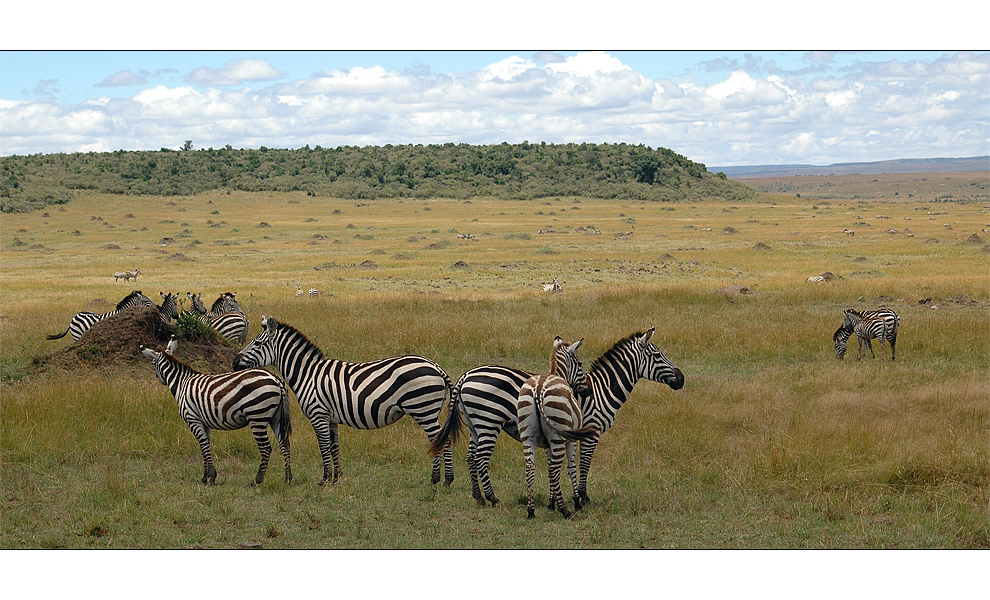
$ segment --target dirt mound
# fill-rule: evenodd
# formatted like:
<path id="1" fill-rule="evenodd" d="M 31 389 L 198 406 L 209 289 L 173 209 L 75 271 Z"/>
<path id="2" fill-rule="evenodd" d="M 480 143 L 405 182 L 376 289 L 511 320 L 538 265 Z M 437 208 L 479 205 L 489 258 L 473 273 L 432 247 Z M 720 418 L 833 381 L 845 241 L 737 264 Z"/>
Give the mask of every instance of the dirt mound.
<path id="1" fill-rule="evenodd" d="M 983 241 L 978 235 L 974 233 L 964 242 L 965 244 L 976 245 L 982 245 Z"/>
<path id="2" fill-rule="evenodd" d="M 754 250 L 767 251 L 772 250 L 772 247 L 767 244 L 763 242 L 759 242 L 752 247 Z"/>
<path id="3" fill-rule="evenodd" d="M 141 354 L 140 347 L 161 348 L 166 344 L 173 332 L 172 327 L 162 322 L 157 309 L 150 307 L 138 307 L 117 314 L 96 324 L 76 342 L 52 354 L 35 359 L 34 364 L 40 370 L 55 368 L 70 370 L 97 367 L 109 367 L 150 361 Z M 200 371 L 213 373 L 230 371 L 233 359 L 239 349 L 227 346 L 198 342 L 180 341 L 176 356 Z"/>
<path id="4" fill-rule="evenodd" d="M 731 296 L 737 296 L 742 295 L 744 296 L 753 295 L 757 293 L 746 286 L 738 285 L 733 285 L 722 289 L 715 293 Z"/>
<path id="5" fill-rule="evenodd" d="M 369 259 L 367 259 L 361 263 L 356 267 L 366 269 L 376 269 L 379 267 L 377 263 Z"/>
<path id="6" fill-rule="evenodd" d="M 457 269 L 468 269 L 471 267 L 465 261 L 459 260 L 452 265 L 452 268 Z"/>

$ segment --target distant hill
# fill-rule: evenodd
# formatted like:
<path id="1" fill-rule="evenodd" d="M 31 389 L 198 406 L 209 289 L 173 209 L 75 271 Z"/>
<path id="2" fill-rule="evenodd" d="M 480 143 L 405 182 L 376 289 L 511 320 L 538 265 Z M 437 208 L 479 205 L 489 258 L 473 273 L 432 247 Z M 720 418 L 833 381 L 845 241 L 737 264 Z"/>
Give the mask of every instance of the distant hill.
<path id="1" fill-rule="evenodd" d="M 905 173 L 984 171 L 990 172 L 990 155 L 964 158 L 901 159 L 873 162 L 840 163 L 824 166 L 798 164 L 786 165 L 764 165 L 721 167 L 710 167 L 711 172 L 724 172 L 729 178 L 737 179 L 793 176 L 802 175 L 838 175 L 861 174 Z"/>
<path id="2" fill-rule="evenodd" d="M 702 198 L 721 198 L 727 201 L 745 200 L 756 195 L 749 187 L 664 148 L 624 144 L 522 144 L 480 145 L 457 144 L 427 145 L 395 145 L 354 147 L 283 149 L 261 148 L 139 151 L 11 156 L 0 158 L 0 212 L 24 211 L 70 201 L 77 191 L 131 195 L 190 195 L 213 191 L 305 192 L 309 195 L 370 200 L 385 198 L 456 198 L 487 197 L 524 200 L 564 196 L 656 201 L 689 201 Z"/>

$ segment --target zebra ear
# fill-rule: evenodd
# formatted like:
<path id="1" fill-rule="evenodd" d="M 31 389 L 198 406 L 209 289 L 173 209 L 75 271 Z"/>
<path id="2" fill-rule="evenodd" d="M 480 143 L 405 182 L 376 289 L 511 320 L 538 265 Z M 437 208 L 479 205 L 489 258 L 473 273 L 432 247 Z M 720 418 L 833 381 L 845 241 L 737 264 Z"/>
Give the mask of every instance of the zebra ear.
<path id="1" fill-rule="evenodd" d="M 568 347 L 567 351 L 572 354 L 575 354 L 579 348 L 583 343 L 583 338 Z"/>
<path id="2" fill-rule="evenodd" d="M 560 345 L 564 343 L 564 342 L 560 336 L 556 336 L 554 339 L 553 345 L 555 349 L 559 347 Z"/>
<path id="3" fill-rule="evenodd" d="M 165 352 L 170 355 L 174 355 L 175 349 L 176 351 L 178 341 L 176 337 L 172 335 L 166 347 Z"/>
<path id="4" fill-rule="evenodd" d="M 639 339 L 639 343 L 644 347 L 648 345 L 651 341 L 655 333 L 655 325 L 645 332 Z"/>

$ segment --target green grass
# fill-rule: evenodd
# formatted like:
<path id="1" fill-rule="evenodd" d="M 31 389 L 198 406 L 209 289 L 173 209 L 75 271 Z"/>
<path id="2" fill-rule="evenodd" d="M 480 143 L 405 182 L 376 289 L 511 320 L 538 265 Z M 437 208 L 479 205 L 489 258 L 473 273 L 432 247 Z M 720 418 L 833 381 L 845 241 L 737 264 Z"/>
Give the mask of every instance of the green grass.
<path id="1" fill-rule="evenodd" d="M 983 548 L 990 547 L 988 429 L 990 306 L 987 252 L 963 241 L 988 218 L 977 204 L 950 204 L 952 232 L 939 222 L 911 221 L 916 238 L 868 232 L 842 236 L 857 205 L 833 201 L 827 214 L 807 219 L 813 200 L 773 199 L 778 203 L 665 205 L 562 199 L 550 209 L 538 203 L 485 201 L 375 202 L 368 206 L 300 195 L 236 194 L 175 199 L 95 197 L 73 200 L 65 213 L 5 215 L 2 235 L 0 453 L 3 502 L 0 543 L 5 548 L 869 548 Z M 430 487 L 426 436 L 409 418 L 377 432 L 341 428 L 342 478 L 335 486 L 317 487 L 322 470 L 313 430 L 294 404 L 293 483 L 283 484 L 281 459 L 276 451 L 263 486 L 250 486 L 259 458 L 248 430 L 213 434 L 218 486 L 203 487 L 199 449 L 148 362 L 84 371 L 37 370 L 31 360 L 70 344 L 42 340 L 80 310 L 106 310 L 131 290 L 203 293 L 210 301 L 223 291 L 236 291 L 256 336 L 263 313 L 292 323 L 334 358 L 360 361 L 412 352 L 437 360 L 454 379 L 470 368 L 492 362 L 545 371 L 553 336 L 586 340 L 580 353 L 587 366 L 621 336 L 656 325 L 656 343 L 686 374 L 682 391 L 642 380 L 597 450 L 588 486 L 593 503 L 569 522 L 544 509 L 526 520 L 523 456 L 519 444 L 502 435 L 490 471 L 502 506 L 478 508 L 471 496 L 463 442 L 456 449 L 453 487 Z M 835 360 L 831 337 L 845 308 L 867 308 L 891 306 L 903 318 L 896 362 Z M 879 209 L 894 218 L 917 214 L 914 203 L 890 202 Z M 156 244 L 188 227 L 202 244 Z M 565 294 L 547 297 L 537 285 L 556 276 L 564 283 Z M 142 268 L 138 283 L 113 283 L 114 270 Z M 758 292 L 730 298 L 715 292 L 737 282 Z M 804 283 L 808 276 L 830 270 L 843 278 L 823 284 Z M 295 285 L 322 289 L 320 299 L 295 298 Z M 548 495 L 544 468 L 535 487 L 543 505 Z M 451 230 L 474 233 L 478 241 L 459 241 Z M 227 221 L 223 230 L 202 227 L 207 219 Z M 848 276 L 869 266 L 883 276 Z M 576 231 L 593 223 L 601 235 Z M 379 269 L 355 267 L 370 258 Z M 102 215 L 114 228 L 88 218 Z M 27 242 L 12 248 L 12 234 Z M 753 250 L 759 240 L 774 249 Z M 551 225 L 560 233 L 536 234 Z M 102 250 L 111 241 L 124 250 Z M 450 268 L 461 259 L 470 269 Z M 720 235 L 730 225 L 741 233 Z"/>

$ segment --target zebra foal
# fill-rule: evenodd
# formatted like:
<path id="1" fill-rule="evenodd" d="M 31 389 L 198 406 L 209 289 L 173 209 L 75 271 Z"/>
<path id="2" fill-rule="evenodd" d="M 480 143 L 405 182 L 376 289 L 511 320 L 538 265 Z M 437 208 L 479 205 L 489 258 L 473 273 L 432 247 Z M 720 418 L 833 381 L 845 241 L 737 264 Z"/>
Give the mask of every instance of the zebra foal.
<path id="1" fill-rule="evenodd" d="M 408 414 L 424 431 L 431 441 L 440 432 L 439 417 L 449 389 L 453 395 L 451 380 L 445 371 L 433 361 L 419 356 L 402 356 L 369 362 L 351 363 L 325 357 L 322 351 L 298 330 L 271 317 L 263 316 L 261 333 L 236 356 L 233 363 L 234 370 L 275 365 L 295 393 L 302 412 L 311 422 L 319 444 L 324 470 L 320 485 L 337 480 L 341 472 L 338 425 L 342 424 L 358 429 L 378 429 L 392 424 Z M 445 472 L 445 486 L 453 481 L 452 452 L 448 441 L 442 449 Z M 439 483 L 441 457 L 434 457 L 431 484 Z"/>
<path id="2" fill-rule="evenodd" d="M 173 335 L 164 351 L 157 351 L 141 346 L 142 354 L 153 361 L 158 380 L 168 387 L 177 402 L 180 414 L 199 443 L 204 465 L 203 484 L 215 484 L 217 473 L 213 461 L 210 443 L 210 430 L 234 430 L 249 426 L 260 451 L 261 461 L 255 479 L 256 484 L 263 483 L 272 449 L 266 428 L 271 426 L 284 458 L 286 483 L 291 481 L 290 439 L 291 429 L 289 400 L 285 384 L 266 370 L 260 368 L 216 375 L 202 374 L 173 357 L 178 341 Z"/>
<path id="3" fill-rule="evenodd" d="M 97 323 L 127 309 L 142 306 L 159 308 L 151 299 L 143 295 L 141 291 L 135 290 L 119 302 L 114 310 L 101 314 L 94 313 L 90 311 L 83 311 L 74 315 L 66 329 L 62 333 L 45 335 L 47 340 L 60 339 L 71 331 L 73 342 L 78 341 L 82 335 Z"/>
<path id="4" fill-rule="evenodd" d="M 571 478 L 576 511 L 581 508 L 574 460 L 576 441 L 587 439 L 598 434 L 594 427 L 582 427 L 582 410 L 574 392 L 563 375 L 566 367 L 565 349 L 569 346 L 558 336 L 554 341 L 549 375 L 533 375 L 524 382 L 519 392 L 517 407 L 520 439 L 522 443 L 525 462 L 528 500 L 527 505 L 528 519 L 535 516 L 533 487 L 535 479 L 535 450 L 541 447 L 546 449 L 550 490 L 549 509 L 557 508 L 566 519 L 573 515 L 564 502 L 560 487 L 560 466 L 565 453 L 568 460 L 568 472 Z M 581 342 L 574 344 L 575 351 Z"/>

